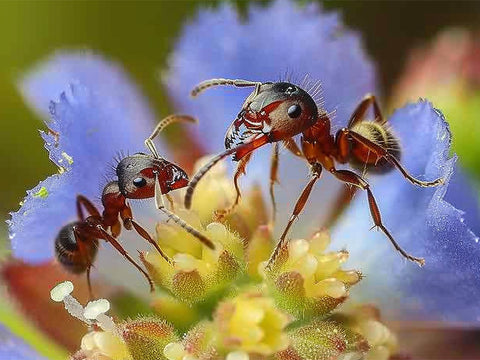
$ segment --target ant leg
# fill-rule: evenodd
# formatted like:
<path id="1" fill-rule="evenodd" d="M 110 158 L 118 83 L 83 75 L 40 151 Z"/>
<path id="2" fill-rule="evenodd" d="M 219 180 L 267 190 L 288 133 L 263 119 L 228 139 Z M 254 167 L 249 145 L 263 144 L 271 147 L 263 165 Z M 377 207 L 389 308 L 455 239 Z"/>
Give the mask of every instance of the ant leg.
<path id="1" fill-rule="evenodd" d="M 352 171 L 346 170 L 337 170 L 333 168 L 329 170 L 335 177 L 341 181 L 355 186 L 367 192 L 368 201 L 371 215 L 375 225 L 377 227 L 384 233 L 398 252 L 405 258 L 416 263 L 421 266 L 425 265 L 425 260 L 422 258 L 418 258 L 411 255 L 401 248 L 399 244 L 394 239 L 388 230 L 383 224 L 381 218 L 381 214 L 373 194 L 367 181 Z"/>
<path id="2" fill-rule="evenodd" d="M 156 159 L 162 159 L 158 152 L 152 140 L 165 128 L 169 125 L 175 122 L 187 122 L 196 123 L 197 121 L 196 119 L 190 116 L 186 115 L 178 115 L 174 114 L 166 117 L 160 121 L 154 129 L 152 133 L 145 141 L 145 145 Z"/>
<path id="3" fill-rule="evenodd" d="M 234 203 L 229 207 L 225 209 L 221 210 L 217 210 L 215 213 L 216 217 L 220 220 L 224 218 L 234 210 L 239 203 L 241 197 L 241 193 L 239 185 L 238 180 L 241 175 L 246 173 L 246 167 L 251 157 L 251 152 L 242 158 L 238 163 L 234 176 L 234 184 L 236 195 Z"/>
<path id="4" fill-rule="evenodd" d="M 288 138 L 282 141 L 285 146 L 285 148 L 291 152 L 294 155 L 298 157 L 302 157 L 303 158 L 302 152 L 298 146 L 293 138 Z"/>
<path id="5" fill-rule="evenodd" d="M 85 219 L 84 213 L 82 207 L 82 205 L 90 215 L 100 217 L 100 214 L 98 210 L 92 202 L 84 196 L 82 195 L 77 195 L 76 202 L 77 212 L 78 218 L 82 221 L 86 220 Z"/>
<path id="6" fill-rule="evenodd" d="M 423 187 L 431 187 L 440 185 L 444 183 L 444 178 L 439 178 L 432 181 L 422 181 L 415 178 L 411 175 L 408 172 L 392 154 L 388 153 L 388 151 L 381 146 L 378 145 L 368 139 L 357 133 L 348 129 L 343 129 L 339 131 L 346 136 L 345 138 L 349 137 L 353 140 L 365 146 L 370 151 L 379 157 L 382 157 L 393 165 L 402 173 L 405 178 L 415 185 Z"/>
<path id="7" fill-rule="evenodd" d="M 94 298 L 94 297 L 92 289 L 91 280 L 90 276 L 91 266 L 89 266 L 86 271 L 87 283 L 88 287 L 89 295 L 91 302 Z"/>
<path id="8" fill-rule="evenodd" d="M 316 181 L 321 177 L 322 168 L 319 163 L 312 165 L 312 177 L 303 190 L 300 196 L 297 201 L 292 214 L 288 222 L 286 227 L 283 232 L 278 243 L 268 261 L 266 268 L 271 269 L 284 245 L 287 234 L 293 223 L 298 217 L 298 216 L 303 209 L 306 203 Z"/>
<path id="9" fill-rule="evenodd" d="M 270 182 L 269 189 L 272 206 L 272 222 L 275 223 L 276 214 L 277 210 L 274 190 L 274 186 L 278 181 L 278 177 L 279 155 L 279 144 L 274 142 L 271 160 L 270 177 Z"/>
<path id="10" fill-rule="evenodd" d="M 204 81 L 199 84 L 192 89 L 190 94 L 193 98 L 197 96 L 202 92 L 209 88 L 218 86 L 222 86 L 247 87 L 251 87 L 256 86 L 255 94 L 258 94 L 259 88 L 262 83 L 260 82 L 251 81 L 238 79 L 230 79 L 218 78 L 216 79 L 212 79 Z"/>
<path id="11" fill-rule="evenodd" d="M 174 203 L 173 199 L 169 194 L 165 194 L 166 197 L 169 203 L 171 211 L 173 212 L 175 211 L 174 207 Z"/>
<path id="12" fill-rule="evenodd" d="M 157 209 L 163 212 L 168 218 L 172 220 L 186 231 L 191 234 L 195 237 L 205 245 L 211 249 L 216 249 L 212 241 L 198 231 L 175 214 L 168 210 L 165 206 L 163 198 L 161 191 L 160 184 L 158 180 L 158 173 L 155 173 L 155 188 L 154 192 L 155 202 Z"/>
<path id="13" fill-rule="evenodd" d="M 155 247 L 155 248 L 165 260 L 165 261 L 173 266 L 173 262 L 167 254 L 163 252 L 163 251 L 158 244 L 144 228 L 139 224 L 132 219 L 130 220 L 137 233 Z"/>
<path id="14" fill-rule="evenodd" d="M 169 263 L 174 264 L 171 260 L 161 249 L 157 243 L 143 227 L 133 219 L 133 215 L 130 206 L 125 202 L 125 207 L 120 211 L 120 216 L 123 221 L 124 227 L 130 231 L 133 227 L 138 234 L 149 243 L 154 246 L 161 256 Z M 112 230 L 112 234 L 115 238 L 115 236 Z"/>
<path id="15" fill-rule="evenodd" d="M 268 143 L 268 139 L 266 136 L 262 136 L 244 144 L 241 144 L 233 148 L 228 149 L 214 157 L 196 173 L 192 179 L 189 183 L 185 196 L 184 201 L 184 205 L 186 209 L 190 209 L 194 191 L 198 183 L 209 170 L 220 161 L 226 157 L 233 154 L 240 159 L 256 149 Z"/>
<path id="16" fill-rule="evenodd" d="M 367 94 L 362 100 L 352 114 L 348 123 L 347 128 L 351 129 L 356 123 L 363 121 L 366 113 L 369 107 L 369 106 L 373 106 L 374 116 L 375 116 L 374 121 L 383 124 L 386 122 L 382 114 L 376 98 L 373 94 Z"/>
<path id="17" fill-rule="evenodd" d="M 92 266 L 92 262 L 93 260 L 88 252 L 84 251 L 87 249 L 83 246 L 79 246 L 78 250 L 82 256 L 83 257 L 88 260 L 89 264 L 86 269 L 86 276 L 89 295 L 90 300 L 94 300 L 94 297 L 92 289 L 90 275 L 90 271 Z M 73 234 L 75 238 L 75 243 L 81 245 L 79 244 L 83 244 L 83 240 L 80 239 L 78 232 L 78 228 L 74 226 L 73 233 Z M 84 223 L 84 221 L 82 218 L 82 222 Z"/>
<path id="18" fill-rule="evenodd" d="M 103 239 L 108 242 L 112 244 L 115 249 L 120 253 L 138 270 L 142 273 L 147 280 L 149 284 L 151 293 L 155 291 L 153 281 L 147 272 L 139 265 L 135 261 L 122 246 L 118 241 L 105 230 L 102 226 L 98 225 L 97 229 L 101 234 Z"/>

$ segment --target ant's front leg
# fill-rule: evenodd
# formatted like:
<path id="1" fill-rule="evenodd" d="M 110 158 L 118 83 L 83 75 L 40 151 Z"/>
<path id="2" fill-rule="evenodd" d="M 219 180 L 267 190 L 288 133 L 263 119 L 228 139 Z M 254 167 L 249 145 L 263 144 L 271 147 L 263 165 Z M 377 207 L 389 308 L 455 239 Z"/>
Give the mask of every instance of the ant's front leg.
<path id="1" fill-rule="evenodd" d="M 280 146 L 278 142 L 274 142 L 271 159 L 270 178 L 270 183 L 269 190 L 271 199 L 272 207 L 272 222 L 275 223 L 276 213 L 276 201 L 274 191 L 274 185 L 279 182 L 278 179 L 279 157 Z M 303 158 L 303 155 L 301 151 L 293 138 L 288 138 L 282 141 L 282 142 L 287 150 L 297 157 Z"/>
<path id="2" fill-rule="evenodd" d="M 321 175 L 322 169 L 321 165 L 318 163 L 312 164 L 312 177 L 303 190 L 295 205 L 294 209 L 285 229 L 284 230 L 280 238 L 280 239 L 268 261 L 266 268 L 271 269 L 275 262 L 279 254 L 285 243 L 287 234 L 288 234 L 289 230 L 300 213 L 303 209 L 310 195 L 314 185 Z"/>
<path id="3" fill-rule="evenodd" d="M 132 219 L 130 221 L 134 228 L 137 233 L 148 242 L 154 246 L 155 248 L 164 259 L 166 262 L 173 266 L 173 262 L 171 258 L 162 250 L 158 244 L 143 227 Z"/>
<path id="4" fill-rule="evenodd" d="M 155 202 L 157 209 L 161 211 L 166 215 L 168 219 L 172 220 L 186 231 L 191 234 L 195 237 L 205 245 L 211 249 L 215 249 L 213 242 L 179 217 L 167 209 L 164 202 L 158 177 L 158 173 L 155 172 L 155 176 L 154 181 L 155 181 L 154 190 L 154 194 Z"/>
<path id="5" fill-rule="evenodd" d="M 355 132 L 345 128 L 339 131 L 339 136 L 341 136 L 343 140 L 341 141 L 350 141 L 360 143 L 379 158 L 383 158 L 397 168 L 401 172 L 403 176 L 413 184 L 422 187 L 432 187 L 440 185 L 444 183 L 444 178 L 439 178 L 432 181 L 422 181 L 417 179 L 410 174 L 408 172 L 393 155 L 389 153 L 386 149 L 379 145 L 373 142 L 361 135 Z"/>
<path id="6" fill-rule="evenodd" d="M 173 261 L 169 257 L 160 247 L 158 244 L 144 228 L 140 224 L 133 220 L 133 214 L 131 208 L 126 202 L 124 208 L 120 212 L 120 216 L 123 222 L 124 226 L 128 231 L 134 228 L 137 233 L 144 239 L 149 243 L 154 246 L 159 253 L 165 260 L 169 264 L 173 265 Z M 115 237 L 113 230 L 111 234 Z"/>
<path id="7" fill-rule="evenodd" d="M 279 146 L 278 142 L 273 144 L 272 156 L 271 159 L 270 178 L 269 189 L 272 206 L 272 222 L 275 223 L 276 213 L 276 203 L 274 191 L 274 187 L 275 183 L 278 183 L 278 177 L 279 155 Z"/>
<path id="8" fill-rule="evenodd" d="M 165 194 L 166 197 L 169 203 L 171 211 L 174 212 L 175 210 L 174 202 L 173 198 L 169 194 Z"/>
<path id="9" fill-rule="evenodd" d="M 367 181 L 360 176 L 353 172 L 348 170 L 338 170 L 332 167 L 329 171 L 338 179 L 343 182 L 353 185 L 367 192 L 369 206 L 371 215 L 375 225 L 377 227 L 384 233 L 398 252 L 407 259 L 416 263 L 421 266 L 425 265 L 425 260 L 422 258 L 418 258 L 411 255 L 401 248 L 387 229 L 382 223 L 381 214 L 374 196 Z"/>
<path id="10" fill-rule="evenodd" d="M 226 209 L 216 210 L 215 213 L 216 220 L 222 220 L 234 210 L 239 203 L 241 196 L 240 188 L 239 187 L 238 180 L 240 176 L 246 173 L 246 167 L 248 163 L 251 158 L 251 152 L 242 158 L 238 163 L 234 176 L 234 184 L 236 193 L 235 202 Z"/>

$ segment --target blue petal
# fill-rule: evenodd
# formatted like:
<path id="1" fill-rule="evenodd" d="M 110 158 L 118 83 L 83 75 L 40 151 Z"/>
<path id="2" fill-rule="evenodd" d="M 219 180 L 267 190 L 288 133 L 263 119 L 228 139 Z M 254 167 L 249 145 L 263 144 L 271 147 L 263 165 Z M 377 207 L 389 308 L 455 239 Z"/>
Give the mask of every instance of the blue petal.
<path id="1" fill-rule="evenodd" d="M 21 90 L 32 107 L 42 114 L 50 112 L 51 120 L 44 119 L 48 128 L 59 134 L 58 143 L 51 132 L 42 132 L 50 158 L 60 169 L 59 173 L 48 178 L 27 193 L 20 210 L 11 214 L 12 218 L 9 222 L 9 228 L 14 256 L 29 262 L 38 263 L 51 259 L 54 252 L 53 242 L 59 229 L 66 223 L 75 219 L 75 198 L 77 194 L 83 194 L 92 199 L 98 199 L 114 158 L 120 151 L 131 153 L 143 150 L 143 141 L 148 136 L 154 121 L 154 117 L 143 97 L 120 67 L 103 59 L 99 56 L 86 53 L 58 53 L 25 77 L 20 84 Z"/>
<path id="2" fill-rule="evenodd" d="M 322 97 L 327 111 L 335 113 L 335 129 L 345 124 L 356 105 L 367 92 L 376 92 L 376 79 L 373 65 L 363 50 L 359 35 L 344 28 L 338 14 L 334 12 L 324 12 L 317 3 L 302 7 L 292 1 L 278 0 L 267 6 L 251 5 L 248 11 L 247 21 L 243 21 L 231 5 L 224 5 L 214 10 L 203 10 L 184 30 L 169 62 L 170 68 L 164 83 L 178 111 L 189 113 L 199 118 L 201 124 L 193 130 L 208 151 L 217 153 L 223 150 L 223 141 L 226 129 L 236 116 L 243 102 L 252 89 L 212 89 L 193 99 L 189 97 L 190 90 L 197 84 L 206 79 L 224 77 L 263 81 L 275 81 L 291 72 L 299 85 L 306 74 L 314 81 L 320 81 L 323 89 Z M 289 154 L 281 158 L 280 173 L 280 185 L 277 191 L 280 209 L 279 224 L 284 224 L 302 188 L 308 180 L 308 169 L 304 161 L 299 161 Z M 338 182 L 326 178 L 311 197 L 322 206 L 309 207 L 300 219 L 314 219 L 316 225 L 329 208 L 338 188 Z M 259 149 L 248 167 L 246 180 L 254 179 L 262 184 L 268 184 L 269 149 Z"/>
<path id="3" fill-rule="evenodd" d="M 224 135 L 227 127 L 234 119 L 251 89 L 243 90 L 235 89 L 211 90 L 195 99 L 189 97 L 190 90 L 201 81 L 217 77 L 238 78 L 260 81 L 275 81 L 289 72 L 301 82 L 307 73 L 310 79 L 321 82 L 323 89 L 323 100 L 328 111 L 336 111 L 336 117 L 345 122 L 360 99 L 368 92 L 374 91 L 376 83 L 373 66 L 363 50 L 359 36 L 354 32 L 344 29 L 337 13 L 324 13 L 316 3 L 301 8 L 293 2 L 279 0 L 265 8 L 255 5 L 250 6 L 248 20 L 244 22 L 230 5 L 224 5 L 216 10 L 203 10 L 193 22 L 186 27 L 177 44 L 169 63 L 170 69 L 165 82 L 171 97 L 178 108 L 200 117 L 200 126 L 195 129 L 210 151 L 217 151 L 222 147 Z"/>
<path id="4" fill-rule="evenodd" d="M 480 234 L 480 210 L 478 198 L 478 191 L 475 189 L 474 184 L 462 170 L 461 168 L 457 166 L 450 180 L 447 192 L 444 199 L 458 209 L 460 209 L 464 212 L 463 217 L 468 227 L 476 234 Z"/>
<path id="5" fill-rule="evenodd" d="M 0 324 L 0 359 L 9 360 L 42 360 L 47 359 L 40 355 L 35 351 L 21 339 L 17 337 L 8 330 L 4 325 Z"/>
<path id="6" fill-rule="evenodd" d="M 442 176 L 447 180 L 445 185 L 435 188 L 419 188 L 412 185 L 397 171 L 371 179 L 372 190 L 376 197 L 386 226 L 400 245 L 408 252 L 426 258 L 426 264 L 423 268 L 402 259 L 382 233 L 367 232 L 372 223 L 365 194 L 359 193 L 354 203 L 340 220 L 333 234 L 336 244 L 347 246 L 351 256 L 351 264 L 365 273 L 366 277 L 358 287 L 354 296 L 357 300 L 381 302 L 381 307 L 390 317 L 419 319 L 476 322 L 480 321 L 480 308 L 477 303 L 480 293 L 480 247 L 478 239 L 463 220 L 464 213 L 448 202 L 458 198 L 449 186 L 455 167 L 456 157 L 449 158 L 450 134 L 448 126 L 440 112 L 434 109 L 430 103 L 421 101 L 415 104 L 410 104 L 394 113 L 389 121 L 402 144 L 402 162 L 411 173 L 423 179 L 432 179 Z M 478 204 L 469 204 L 475 208 L 470 223 L 478 222 Z M 464 199 L 465 195 L 459 194 L 458 200 Z M 461 189 L 465 194 L 469 189 Z M 444 197 L 447 190 L 451 193 Z"/>

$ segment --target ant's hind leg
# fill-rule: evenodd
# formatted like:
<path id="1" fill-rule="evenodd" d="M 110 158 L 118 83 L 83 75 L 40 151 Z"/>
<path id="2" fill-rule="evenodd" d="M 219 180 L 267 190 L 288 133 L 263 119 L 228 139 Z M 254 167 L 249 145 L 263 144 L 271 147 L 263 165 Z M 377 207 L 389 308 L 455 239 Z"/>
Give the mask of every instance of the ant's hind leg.
<path id="1" fill-rule="evenodd" d="M 422 258 L 415 257 L 409 254 L 404 250 L 400 246 L 394 239 L 386 227 L 382 224 L 381 214 L 374 196 L 367 181 L 353 172 L 348 170 L 337 170 L 333 168 L 329 170 L 335 177 L 341 181 L 355 186 L 367 192 L 368 201 L 371 215 L 375 225 L 377 227 L 384 233 L 398 252 L 405 258 L 416 263 L 421 266 L 425 265 L 425 260 Z"/>
<path id="2" fill-rule="evenodd" d="M 419 180 L 412 176 L 400 163 L 397 159 L 384 148 L 380 145 L 376 144 L 363 136 L 355 132 L 348 129 L 340 130 L 344 138 L 350 137 L 351 141 L 359 143 L 366 147 L 370 151 L 378 157 L 383 158 L 389 162 L 394 166 L 401 172 L 403 176 L 413 184 L 422 187 L 432 187 L 440 185 L 444 183 L 444 178 L 439 178 L 432 181 L 425 181 Z"/>
<path id="3" fill-rule="evenodd" d="M 350 130 L 355 124 L 364 120 L 366 112 L 370 106 L 373 106 L 374 117 L 374 121 L 379 123 L 383 125 L 386 121 L 383 116 L 375 96 L 372 94 L 367 94 L 362 100 L 352 114 L 350 118 L 349 122 L 347 126 Z"/>

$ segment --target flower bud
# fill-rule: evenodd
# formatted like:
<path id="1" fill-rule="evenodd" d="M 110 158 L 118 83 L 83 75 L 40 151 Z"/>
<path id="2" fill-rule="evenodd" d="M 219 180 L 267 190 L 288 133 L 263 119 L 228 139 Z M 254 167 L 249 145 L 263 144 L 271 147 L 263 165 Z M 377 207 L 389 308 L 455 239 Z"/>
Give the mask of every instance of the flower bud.
<path id="1" fill-rule="evenodd" d="M 173 277 L 172 282 L 172 289 L 175 295 L 184 301 L 192 302 L 203 297 L 205 290 L 205 285 L 198 271 L 199 270 L 193 270 L 189 271 L 180 271 L 176 273 Z"/>
<path id="2" fill-rule="evenodd" d="M 273 241 L 272 236 L 271 229 L 265 225 L 260 225 L 256 230 L 249 241 L 245 252 L 247 264 L 247 271 L 249 276 L 256 280 L 260 281 L 262 277 L 259 273 L 259 265 L 268 259 L 271 253 Z"/>
<path id="3" fill-rule="evenodd" d="M 284 330 L 286 326 L 290 321 L 289 317 L 277 308 L 273 300 L 254 293 L 244 294 L 220 304 L 214 316 L 215 331 L 217 332 L 217 345 L 223 352 L 240 351 L 265 355 L 270 355 L 278 351 L 284 350 L 289 344 L 289 340 L 287 335 Z"/>
<path id="4" fill-rule="evenodd" d="M 318 232 L 309 240 L 299 239 L 290 241 L 281 252 L 282 260 L 277 262 L 272 270 L 266 272 L 266 281 L 279 306 L 291 314 L 299 318 L 307 318 L 311 316 L 320 316 L 328 314 L 347 298 L 349 287 L 355 284 L 361 279 L 361 275 L 355 271 L 346 271 L 340 268 L 348 258 L 348 252 L 344 250 L 336 252 L 324 253 L 330 241 L 327 232 Z"/>
<path id="5" fill-rule="evenodd" d="M 153 360 L 165 359 L 164 354 L 164 349 L 167 344 L 178 340 L 178 336 L 176 335 L 172 326 L 166 322 L 166 321 L 154 318 L 141 318 L 139 319 L 127 322 L 121 326 L 120 330 L 123 338 L 131 354 L 134 359 Z"/>
<path id="6" fill-rule="evenodd" d="M 352 352 L 361 352 L 367 350 L 364 338 L 357 334 L 332 321 L 316 321 L 305 326 L 296 329 L 289 332 L 291 344 L 287 349 L 277 354 L 277 359 L 282 360 L 307 360 L 311 359 L 320 360 L 337 359 L 340 355 Z"/>

